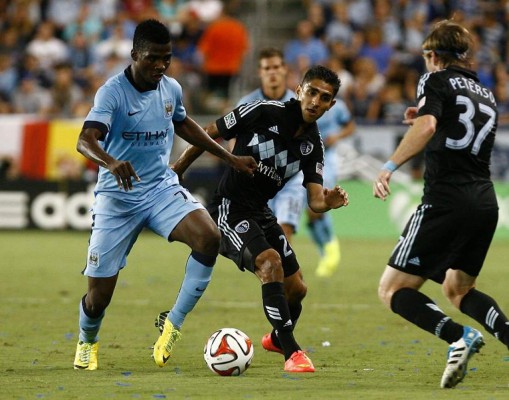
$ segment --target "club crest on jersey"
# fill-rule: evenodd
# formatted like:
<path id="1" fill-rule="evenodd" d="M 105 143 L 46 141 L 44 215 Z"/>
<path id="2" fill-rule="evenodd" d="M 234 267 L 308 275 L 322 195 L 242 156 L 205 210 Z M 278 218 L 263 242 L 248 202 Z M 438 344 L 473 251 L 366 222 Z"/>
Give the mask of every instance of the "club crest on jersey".
<path id="1" fill-rule="evenodd" d="M 224 117 L 224 121 L 227 129 L 229 129 L 237 123 L 235 122 L 237 122 L 233 111 L 232 111 Z"/>
<path id="2" fill-rule="evenodd" d="M 308 141 L 301 143 L 300 147 L 300 151 L 302 155 L 307 155 L 311 153 L 314 147 L 312 143 Z"/>
<path id="3" fill-rule="evenodd" d="M 248 221 L 247 220 L 243 220 L 234 227 L 236 228 L 234 228 L 237 233 L 246 233 L 249 229 L 250 226 Z"/>
<path id="4" fill-rule="evenodd" d="M 88 258 L 88 265 L 92 267 L 97 267 L 99 264 L 99 254 L 96 252 L 90 252 Z"/>
<path id="5" fill-rule="evenodd" d="M 165 119 L 171 119 L 173 114 L 173 105 L 171 101 L 171 99 L 167 99 L 165 100 L 164 101 L 164 106 L 165 116 L 164 114 Z"/>

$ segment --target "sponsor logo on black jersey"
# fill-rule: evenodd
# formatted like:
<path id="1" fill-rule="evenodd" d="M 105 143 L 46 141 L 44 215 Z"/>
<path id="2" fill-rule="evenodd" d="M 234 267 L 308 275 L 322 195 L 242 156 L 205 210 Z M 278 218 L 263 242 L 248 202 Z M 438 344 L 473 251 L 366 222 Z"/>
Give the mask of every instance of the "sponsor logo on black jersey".
<path id="1" fill-rule="evenodd" d="M 233 111 L 232 111 L 223 118 L 227 129 L 229 129 L 237 123 L 235 122 L 237 122 Z"/>
<path id="2" fill-rule="evenodd" d="M 282 180 L 278 173 L 276 168 L 272 166 L 263 164 L 263 162 L 259 161 L 257 170 L 262 174 L 268 177 L 273 180 L 277 181 L 278 185 L 279 186 L 280 186 Z"/>
<path id="3" fill-rule="evenodd" d="M 237 233 L 246 233 L 249 229 L 250 226 L 248 221 L 246 220 L 244 220 L 240 222 L 234 228 Z"/>
<path id="4" fill-rule="evenodd" d="M 300 147 L 300 151 L 302 155 L 306 155 L 310 154 L 313 150 L 314 147 L 312 143 L 308 141 L 301 143 Z"/>

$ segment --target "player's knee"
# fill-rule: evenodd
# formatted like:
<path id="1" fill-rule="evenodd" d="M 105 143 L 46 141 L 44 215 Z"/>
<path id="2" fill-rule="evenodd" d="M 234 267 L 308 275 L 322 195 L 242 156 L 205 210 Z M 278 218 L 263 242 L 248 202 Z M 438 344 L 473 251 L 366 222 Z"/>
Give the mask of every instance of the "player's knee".
<path id="1" fill-rule="evenodd" d="M 285 288 L 285 295 L 289 303 L 300 303 L 305 297 L 307 293 L 307 286 L 303 279 L 302 273 L 299 269 L 298 271 L 291 275 L 285 278 L 284 282 Z"/>
<path id="2" fill-rule="evenodd" d="M 307 286 L 304 281 L 300 280 L 298 284 L 292 285 L 291 290 L 287 291 L 287 295 L 288 303 L 300 303 L 304 299 L 307 294 Z"/>
<path id="3" fill-rule="evenodd" d="M 97 318 L 102 315 L 108 306 L 111 300 L 111 297 L 97 296 L 87 296 L 86 303 L 86 309 L 85 311 L 88 316 L 92 318 Z"/>
<path id="4" fill-rule="evenodd" d="M 380 284 L 378 287 L 378 296 L 380 300 L 386 307 L 391 308 L 391 304 L 392 296 L 395 292 L 393 290 L 389 290 L 389 288 L 384 285 Z"/>
<path id="5" fill-rule="evenodd" d="M 277 251 L 273 249 L 267 249 L 258 255 L 255 260 L 256 273 L 259 277 L 263 283 L 278 281 L 281 282 L 283 281 L 283 273 L 281 257 Z"/>
<path id="6" fill-rule="evenodd" d="M 452 304 L 459 309 L 461 301 L 464 296 L 471 288 L 461 288 L 448 284 L 446 280 L 442 286 L 442 290 L 444 295 L 449 301 Z"/>
<path id="7" fill-rule="evenodd" d="M 201 253 L 209 255 L 217 255 L 219 251 L 221 236 L 219 229 L 215 226 L 207 226 L 207 229 L 202 230 L 193 249 Z"/>

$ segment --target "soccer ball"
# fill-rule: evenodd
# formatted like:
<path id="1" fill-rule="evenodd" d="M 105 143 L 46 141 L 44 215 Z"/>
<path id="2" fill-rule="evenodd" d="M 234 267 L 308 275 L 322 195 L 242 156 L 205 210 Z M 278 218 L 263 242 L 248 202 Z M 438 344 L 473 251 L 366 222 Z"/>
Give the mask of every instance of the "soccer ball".
<path id="1" fill-rule="evenodd" d="M 234 328 L 222 328 L 213 333 L 205 344 L 204 351 L 204 358 L 210 370 L 222 376 L 236 376 L 242 374 L 250 365 L 253 357 L 254 351 L 253 345 L 251 339 L 243 332 Z"/>

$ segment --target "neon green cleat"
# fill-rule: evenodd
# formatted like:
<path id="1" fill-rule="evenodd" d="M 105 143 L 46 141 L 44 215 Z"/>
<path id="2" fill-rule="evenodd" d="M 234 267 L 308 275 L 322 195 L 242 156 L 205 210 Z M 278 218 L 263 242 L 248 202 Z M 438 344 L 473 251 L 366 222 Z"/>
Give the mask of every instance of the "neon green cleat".
<path id="1" fill-rule="evenodd" d="M 332 276 L 334 272 L 338 269 L 339 264 L 341 260 L 341 253 L 339 241 L 337 238 L 334 238 L 324 246 L 324 255 L 321 259 L 316 270 L 316 275 L 319 277 L 328 277 Z"/>
<path id="2" fill-rule="evenodd" d="M 98 342 L 90 343 L 79 341 L 77 345 L 76 353 L 74 363 L 74 370 L 96 370 L 98 367 Z"/>
<path id="3" fill-rule="evenodd" d="M 154 361 L 159 367 L 163 367 L 171 356 L 172 351 L 176 342 L 181 339 L 182 334 L 179 330 L 175 328 L 171 322 L 167 318 L 164 323 L 164 328 L 162 332 L 154 346 L 153 355 Z"/>

